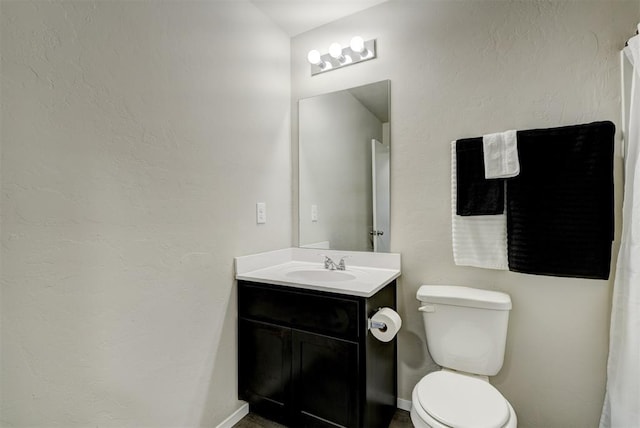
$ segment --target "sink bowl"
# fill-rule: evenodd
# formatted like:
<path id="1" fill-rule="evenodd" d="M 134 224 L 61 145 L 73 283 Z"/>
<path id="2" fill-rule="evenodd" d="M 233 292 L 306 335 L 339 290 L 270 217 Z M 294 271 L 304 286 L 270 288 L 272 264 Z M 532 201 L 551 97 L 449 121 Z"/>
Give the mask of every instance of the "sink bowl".
<path id="1" fill-rule="evenodd" d="M 285 274 L 286 277 L 292 280 L 306 282 L 306 281 L 317 282 L 332 282 L 349 281 L 357 278 L 356 276 L 348 272 L 335 270 L 317 269 L 306 269 L 302 270 L 298 270 L 290 271 Z"/>

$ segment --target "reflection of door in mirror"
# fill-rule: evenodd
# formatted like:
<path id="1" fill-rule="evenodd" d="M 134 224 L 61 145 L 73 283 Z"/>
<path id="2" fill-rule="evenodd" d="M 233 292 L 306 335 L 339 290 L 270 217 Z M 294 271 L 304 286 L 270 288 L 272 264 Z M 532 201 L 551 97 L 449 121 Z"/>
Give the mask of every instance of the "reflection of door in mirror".
<path id="1" fill-rule="evenodd" d="M 389 182 L 390 174 L 390 152 L 389 145 L 375 139 L 371 139 L 372 161 L 372 188 L 373 228 L 370 233 L 374 252 L 390 252 L 389 236 L 390 214 Z M 388 129 L 388 125 L 383 125 L 383 132 L 386 136 L 385 128 Z"/>
<path id="2" fill-rule="evenodd" d="M 374 251 L 374 242 L 379 251 L 389 251 L 388 214 L 389 209 L 378 209 L 382 214 L 375 214 L 382 219 L 386 216 L 387 226 L 375 226 L 373 222 L 374 212 L 372 179 L 374 175 L 371 139 L 383 142 L 387 150 L 387 169 L 389 152 L 388 120 L 388 80 L 372 84 L 300 100 L 299 111 L 299 243 L 301 247 L 359 251 Z M 376 192 L 376 199 L 388 205 L 388 170 L 385 184 L 376 186 L 387 191 L 386 197 Z M 385 230 L 381 238 L 372 239 L 371 230 Z M 381 163 L 385 155 L 381 155 Z"/>

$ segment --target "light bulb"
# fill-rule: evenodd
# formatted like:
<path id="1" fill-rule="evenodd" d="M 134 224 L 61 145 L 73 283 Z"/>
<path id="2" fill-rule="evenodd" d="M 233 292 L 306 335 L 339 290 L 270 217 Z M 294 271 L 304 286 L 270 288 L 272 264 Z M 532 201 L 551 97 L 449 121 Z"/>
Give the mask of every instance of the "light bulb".
<path id="1" fill-rule="evenodd" d="M 352 38 L 350 43 L 350 47 L 354 52 L 361 53 L 361 54 L 366 51 L 363 38 L 359 36 L 356 36 Z"/>
<path id="2" fill-rule="evenodd" d="M 342 46 L 338 43 L 332 43 L 329 48 L 329 54 L 334 58 L 338 60 L 342 61 L 344 58 L 342 54 Z"/>
<path id="3" fill-rule="evenodd" d="M 310 63 L 314 65 L 320 65 L 322 62 L 321 56 L 319 51 L 317 50 L 310 50 L 308 54 L 307 58 Z"/>

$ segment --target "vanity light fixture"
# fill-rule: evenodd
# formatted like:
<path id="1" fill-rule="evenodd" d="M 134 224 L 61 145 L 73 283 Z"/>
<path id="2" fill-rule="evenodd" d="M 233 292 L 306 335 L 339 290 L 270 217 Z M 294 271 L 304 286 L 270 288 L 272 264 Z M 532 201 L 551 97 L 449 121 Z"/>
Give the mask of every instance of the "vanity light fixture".
<path id="1" fill-rule="evenodd" d="M 338 43 L 332 43 L 327 54 L 321 55 L 319 51 L 315 50 L 309 51 L 307 58 L 311 66 L 311 75 L 314 75 L 353 64 L 376 58 L 376 39 L 366 41 L 360 36 L 353 37 L 348 47 L 343 47 Z"/>

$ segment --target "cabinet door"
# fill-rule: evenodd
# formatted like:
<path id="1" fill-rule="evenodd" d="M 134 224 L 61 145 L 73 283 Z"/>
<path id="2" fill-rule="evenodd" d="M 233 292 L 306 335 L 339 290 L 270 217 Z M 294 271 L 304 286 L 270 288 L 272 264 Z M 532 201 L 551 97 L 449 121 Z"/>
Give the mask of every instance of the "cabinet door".
<path id="1" fill-rule="evenodd" d="M 315 427 L 357 427 L 359 410 L 359 389 L 358 344 L 340 339 L 293 330 L 292 339 L 292 357 L 294 421 L 294 426 Z"/>
<path id="2" fill-rule="evenodd" d="M 239 397 L 249 402 L 252 410 L 273 420 L 283 423 L 288 423 L 287 415 L 289 411 L 291 387 L 291 329 L 271 324 L 249 320 L 240 318 L 239 323 L 238 345 L 239 375 Z"/>

